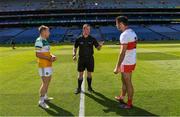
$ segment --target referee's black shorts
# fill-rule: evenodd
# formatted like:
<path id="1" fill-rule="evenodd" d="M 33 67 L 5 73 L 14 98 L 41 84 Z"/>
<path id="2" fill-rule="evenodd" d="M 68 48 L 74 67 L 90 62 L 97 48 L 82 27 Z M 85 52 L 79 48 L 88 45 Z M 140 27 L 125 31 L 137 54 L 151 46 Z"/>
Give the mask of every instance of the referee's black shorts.
<path id="1" fill-rule="evenodd" d="M 94 72 L 94 57 L 92 56 L 88 57 L 79 57 L 78 62 L 78 72 L 83 72 L 86 68 L 88 72 Z"/>

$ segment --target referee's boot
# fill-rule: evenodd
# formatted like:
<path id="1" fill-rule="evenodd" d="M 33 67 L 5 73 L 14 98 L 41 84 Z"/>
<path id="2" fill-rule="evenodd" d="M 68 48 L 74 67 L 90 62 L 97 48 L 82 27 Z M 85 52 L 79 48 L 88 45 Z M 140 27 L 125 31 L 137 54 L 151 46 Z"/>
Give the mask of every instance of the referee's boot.
<path id="1" fill-rule="evenodd" d="M 83 80 L 83 78 L 78 78 L 78 87 L 75 91 L 74 93 L 77 94 L 81 93 L 81 87 Z"/>
<path id="2" fill-rule="evenodd" d="M 91 88 L 93 87 L 88 87 L 88 91 L 91 93 L 95 91 Z"/>
<path id="3" fill-rule="evenodd" d="M 95 91 L 93 90 L 91 85 L 92 81 L 92 78 L 87 78 L 88 86 L 88 91 L 91 93 Z"/>
<path id="4" fill-rule="evenodd" d="M 81 93 L 81 88 L 77 88 L 74 93 L 77 94 Z"/>

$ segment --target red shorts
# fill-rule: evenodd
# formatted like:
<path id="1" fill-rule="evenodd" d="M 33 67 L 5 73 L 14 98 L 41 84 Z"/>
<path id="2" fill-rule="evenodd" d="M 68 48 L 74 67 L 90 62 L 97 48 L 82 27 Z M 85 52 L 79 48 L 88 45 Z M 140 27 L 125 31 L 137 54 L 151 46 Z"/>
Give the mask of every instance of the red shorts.
<path id="1" fill-rule="evenodd" d="M 118 71 L 124 73 L 122 72 L 128 73 L 134 71 L 135 69 L 136 64 L 132 64 L 134 65 L 121 65 L 118 70 Z"/>

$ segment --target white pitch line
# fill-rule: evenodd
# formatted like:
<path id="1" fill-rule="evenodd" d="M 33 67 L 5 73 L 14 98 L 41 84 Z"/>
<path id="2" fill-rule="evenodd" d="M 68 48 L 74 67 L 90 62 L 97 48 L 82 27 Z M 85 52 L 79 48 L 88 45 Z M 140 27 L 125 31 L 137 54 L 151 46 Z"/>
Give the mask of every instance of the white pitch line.
<path id="1" fill-rule="evenodd" d="M 84 79 L 86 78 L 83 78 L 82 87 L 81 86 L 82 90 L 80 94 L 80 99 L 79 112 L 79 117 L 84 117 L 85 113 L 85 94 L 84 96 L 85 88 L 85 80 Z"/>

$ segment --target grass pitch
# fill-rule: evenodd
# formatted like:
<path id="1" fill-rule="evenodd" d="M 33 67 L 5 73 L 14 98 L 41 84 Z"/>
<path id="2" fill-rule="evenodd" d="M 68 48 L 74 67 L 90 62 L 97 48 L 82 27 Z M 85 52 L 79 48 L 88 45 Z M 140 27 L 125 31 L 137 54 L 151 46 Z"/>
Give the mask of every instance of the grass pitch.
<path id="1" fill-rule="evenodd" d="M 120 75 L 114 75 L 113 70 L 117 60 L 119 49 L 119 45 L 107 45 L 103 47 L 101 51 L 95 51 L 95 71 L 93 75 L 93 87 L 97 93 L 91 94 L 85 92 L 85 116 L 113 116 L 136 115 L 176 115 L 176 116 L 180 115 L 180 72 L 179 74 L 180 66 L 180 44 L 174 43 L 169 44 L 167 43 L 153 43 L 149 44 L 145 44 L 138 44 L 137 51 L 137 65 L 136 70 L 133 74 L 133 81 L 135 90 L 134 101 L 134 108 L 130 110 L 123 110 L 118 107 L 118 102 L 114 100 L 114 96 L 119 94 L 119 92 L 121 85 Z M 32 115 L 43 116 L 49 115 L 54 116 L 78 116 L 79 112 L 79 106 L 80 96 L 72 94 L 77 85 L 77 79 L 76 64 L 72 60 L 72 45 L 61 45 L 59 46 L 52 46 L 51 52 L 58 56 L 58 60 L 53 65 L 54 70 L 52 82 L 50 83 L 49 95 L 55 98 L 49 104 L 51 108 L 48 110 L 43 110 L 37 106 L 38 98 L 38 92 L 41 80 L 39 77 L 34 50 L 34 47 L 17 47 L 14 51 L 9 47 L 0 47 L 0 116 L 8 116 L 12 115 L 21 116 L 34 116 Z"/>

